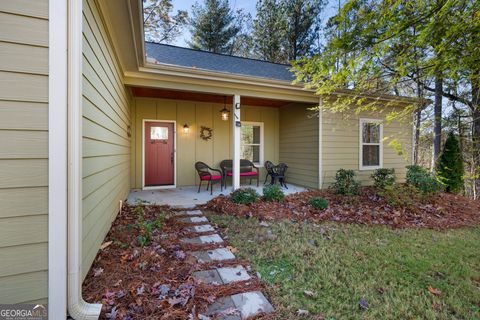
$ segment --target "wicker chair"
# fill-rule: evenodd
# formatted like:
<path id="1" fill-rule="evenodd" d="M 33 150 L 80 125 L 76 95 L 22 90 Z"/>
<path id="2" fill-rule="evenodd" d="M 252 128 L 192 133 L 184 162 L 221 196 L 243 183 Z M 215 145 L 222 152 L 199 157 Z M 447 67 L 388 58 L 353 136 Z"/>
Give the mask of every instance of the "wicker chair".
<path id="1" fill-rule="evenodd" d="M 199 187 L 197 192 L 199 193 L 201 188 L 201 185 L 203 181 L 207 181 L 207 191 L 210 186 L 211 195 L 213 192 L 213 184 L 218 181 L 220 182 L 221 186 L 221 191 L 223 191 L 223 176 L 221 171 L 217 169 L 214 169 L 210 167 L 206 164 L 202 162 L 196 162 L 195 164 L 195 168 L 199 176 L 200 181 L 199 182 Z M 217 173 L 219 174 L 212 174 L 212 172 Z"/>
<path id="2" fill-rule="evenodd" d="M 257 179 L 257 188 L 259 185 L 259 171 L 258 167 L 256 167 L 254 163 L 249 160 L 245 159 L 240 159 L 240 178 L 250 178 L 250 185 L 253 179 Z M 233 165 L 233 160 L 224 160 L 220 162 L 220 168 L 221 168 L 225 186 L 226 188 L 226 182 L 227 178 L 231 178 L 233 175 L 232 171 Z"/>

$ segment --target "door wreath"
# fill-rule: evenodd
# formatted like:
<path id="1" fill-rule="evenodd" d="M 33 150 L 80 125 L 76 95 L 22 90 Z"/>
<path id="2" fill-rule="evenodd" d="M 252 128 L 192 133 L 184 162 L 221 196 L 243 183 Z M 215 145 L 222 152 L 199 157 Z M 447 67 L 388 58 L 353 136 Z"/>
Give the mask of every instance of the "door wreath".
<path id="1" fill-rule="evenodd" d="M 201 126 L 200 131 L 200 138 L 201 138 L 206 141 L 210 140 L 212 137 L 213 131 L 214 130 L 210 128 L 205 126 Z"/>

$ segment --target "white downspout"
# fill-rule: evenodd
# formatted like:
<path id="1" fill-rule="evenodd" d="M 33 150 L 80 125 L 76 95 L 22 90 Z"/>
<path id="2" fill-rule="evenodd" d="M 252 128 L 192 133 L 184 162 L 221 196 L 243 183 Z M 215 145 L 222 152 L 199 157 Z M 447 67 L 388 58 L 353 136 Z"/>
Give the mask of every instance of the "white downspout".
<path id="1" fill-rule="evenodd" d="M 84 301 L 81 294 L 82 284 L 82 35 L 82 1 L 68 0 L 68 99 L 68 229 L 68 259 L 67 299 L 69 315 L 76 320 L 91 320 L 98 319 L 102 308 L 102 304 L 89 304 Z"/>

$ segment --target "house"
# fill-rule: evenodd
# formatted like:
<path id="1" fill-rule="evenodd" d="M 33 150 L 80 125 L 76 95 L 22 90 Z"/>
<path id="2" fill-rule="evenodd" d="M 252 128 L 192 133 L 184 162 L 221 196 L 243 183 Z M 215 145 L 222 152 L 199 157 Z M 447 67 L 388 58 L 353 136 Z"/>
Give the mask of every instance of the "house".
<path id="1" fill-rule="evenodd" d="M 96 319 L 101 307 L 84 302 L 81 296 L 81 284 L 124 199 L 132 188 L 163 188 L 196 184 L 193 162 L 203 161 L 215 167 L 221 159 L 234 159 L 233 188 L 240 186 L 238 159 L 243 156 L 261 164 L 266 160 L 289 163 L 289 183 L 321 189 L 332 183 L 336 170 L 343 168 L 356 170 L 362 180 L 367 180 L 373 169 L 380 167 L 393 167 L 401 177 L 411 157 L 408 151 L 402 154 L 387 142 L 393 136 L 405 146 L 411 145 L 412 128 L 409 122 L 384 122 L 385 113 L 324 112 L 318 96 L 299 85 L 294 85 L 287 66 L 254 60 L 221 55 L 144 42 L 140 0 L 23 0 L 0 2 L 0 303 L 48 303 L 49 319 L 65 319 L 67 311 L 74 319 Z M 387 96 L 365 97 L 385 101 L 386 109 L 402 108 L 415 102 L 411 99 Z M 202 126 L 211 130 L 211 139 L 203 140 L 198 136 Z M 253 137 L 249 143 L 240 144 L 242 129 Z M 320 106 L 319 115 L 309 109 Z"/>

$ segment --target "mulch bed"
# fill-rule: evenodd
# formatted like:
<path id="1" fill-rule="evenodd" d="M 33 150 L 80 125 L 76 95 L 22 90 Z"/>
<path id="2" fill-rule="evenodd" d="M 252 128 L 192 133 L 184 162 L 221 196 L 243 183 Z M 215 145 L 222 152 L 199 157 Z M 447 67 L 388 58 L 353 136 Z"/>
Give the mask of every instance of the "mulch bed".
<path id="1" fill-rule="evenodd" d="M 262 290 L 263 286 L 255 276 L 250 280 L 219 286 L 197 282 L 192 276 L 193 271 L 204 270 L 219 267 L 242 265 L 247 267 L 247 261 L 237 259 L 226 262 L 213 262 L 201 264 L 192 256 L 185 252 L 192 250 L 206 250 L 216 248 L 219 244 L 199 245 L 185 244 L 179 241 L 182 238 L 196 235 L 182 229 L 186 226 L 196 225 L 178 222 L 178 216 L 173 217 L 174 210 L 167 207 L 153 206 L 144 206 L 144 221 L 156 221 L 162 214 L 166 216 L 161 228 L 153 230 L 152 240 L 145 248 L 138 245 L 137 237 L 141 232 L 137 225 L 138 215 L 133 206 L 124 206 L 111 228 L 83 284 L 83 293 L 86 301 L 103 304 L 101 319 L 198 319 L 202 320 L 215 319 L 202 316 L 208 306 L 220 297 L 251 291 Z M 272 319 L 273 315 L 256 317 L 263 319 Z"/>
<path id="2" fill-rule="evenodd" d="M 420 198 L 417 194 L 411 194 L 412 203 L 405 205 L 393 205 L 374 187 L 363 187 L 359 195 L 355 196 L 347 196 L 335 194 L 332 190 L 316 190 L 301 192 L 286 196 L 284 202 L 266 202 L 261 200 L 249 205 L 236 205 L 226 196 L 217 197 L 206 204 L 203 208 L 220 213 L 238 216 L 256 217 L 262 220 L 270 220 L 287 219 L 295 221 L 310 221 L 314 222 L 327 221 L 333 221 L 371 225 L 386 225 L 396 228 L 404 228 L 413 227 L 439 229 L 455 228 L 480 224 L 480 201 L 475 201 L 462 196 L 446 193 L 442 193 L 424 198 Z M 322 197 L 328 200 L 330 206 L 324 210 L 317 210 L 307 203 L 311 197 Z M 399 193 L 403 187 L 399 186 Z"/>

